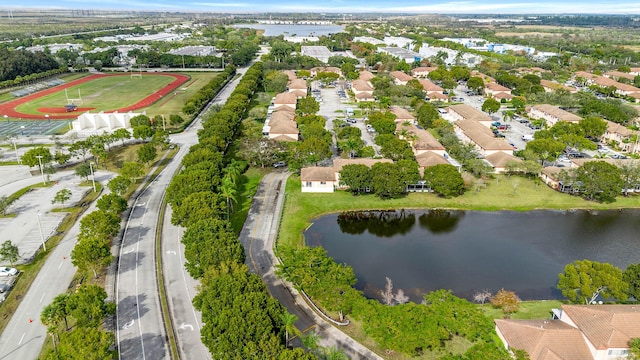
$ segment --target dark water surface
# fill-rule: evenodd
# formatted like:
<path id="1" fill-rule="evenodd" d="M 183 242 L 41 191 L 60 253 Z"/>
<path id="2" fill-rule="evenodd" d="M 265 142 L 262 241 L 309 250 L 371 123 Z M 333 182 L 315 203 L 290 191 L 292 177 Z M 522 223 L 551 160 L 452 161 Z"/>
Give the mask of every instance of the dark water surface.
<path id="1" fill-rule="evenodd" d="M 523 300 L 538 299 L 560 299 L 563 295 L 556 289 L 557 277 L 567 263 L 584 259 L 610 263 L 624 270 L 628 264 L 640 262 L 640 210 L 610 211 L 575 211 L 489 212 L 427 210 L 423 211 L 357 212 L 329 215 L 315 220 L 313 225 L 304 233 L 308 246 L 323 246 L 336 261 L 352 266 L 358 279 L 357 288 L 364 291 L 368 297 L 377 298 L 387 276 L 393 280 L 394 289 L 402 289 L 415 301 L 420 301 L 423 294 L 436 289 L 451 289 L 455 295 L 470 299 L 475 290 L 489 289 L 493 293 L 502 288 L 515 291 Z"/>

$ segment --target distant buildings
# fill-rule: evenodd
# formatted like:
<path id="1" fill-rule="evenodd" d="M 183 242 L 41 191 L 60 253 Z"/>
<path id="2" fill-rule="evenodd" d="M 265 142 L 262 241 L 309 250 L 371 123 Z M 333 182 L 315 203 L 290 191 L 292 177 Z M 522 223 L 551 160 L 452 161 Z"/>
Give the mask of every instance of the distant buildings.
<path id="1" fill-rule="evenodd" d="M 324 63 L 328 63 L 328 59 L 333 55 L 326 46 L 301 46 L 300 55 L 312 57 L 319 60 Z"/>
<path id="2" fill-rule="evenodd" d="M 398 59 L 403 60 L 410 64 L 416 61 L 420 61 L 422 57 L 419 53 L 399 47 L 378 47 L 378 52 L 382 53 L 386 53 Z"/>

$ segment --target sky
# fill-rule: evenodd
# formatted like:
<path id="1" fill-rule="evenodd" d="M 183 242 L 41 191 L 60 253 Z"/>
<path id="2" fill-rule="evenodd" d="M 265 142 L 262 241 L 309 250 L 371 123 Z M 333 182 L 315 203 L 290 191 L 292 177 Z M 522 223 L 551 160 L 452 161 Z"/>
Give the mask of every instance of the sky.
<path id="1" fill-rule="evenodd" d="M 640 1 L 636 0 L 519 0 L 399 0 L 393 1 L 383 0 L 217 0 L 56 0 L 0 0 L 0 9 L 13 8 L 46 8 L 132 10 L 136 11 L 153 10 L 170 11 L 241 12 L 308 12 L 353 13 L 367 12 L 465 14 L 549 14 L 572 13 L 597 14 L 640 14 Z"/>

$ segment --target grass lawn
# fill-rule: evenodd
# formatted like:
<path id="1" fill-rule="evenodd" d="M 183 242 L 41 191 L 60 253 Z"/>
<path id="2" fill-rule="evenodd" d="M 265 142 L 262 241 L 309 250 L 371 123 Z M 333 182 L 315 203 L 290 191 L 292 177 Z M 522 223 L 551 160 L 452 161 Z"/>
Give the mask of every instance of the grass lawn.
<path id="1" fill-rule="evenodd" d="M 168 76 L 144 76 L 141 78 L 131 78 L 125 75 L 120 76 L 111 76 L 95 79 L 75 86 L 67 89 L 68 98 L 78 98 L 80 93 L 83 103 L 77 105 L 81 107 L 95 108 L 94 112 L 103 111 L 110 111 L 132 105 L 152 94 L 172 82 L 175 78 Z M 61 90 L 52 94 L 39 98 L 16 107 L 17 111 L 29 114 L 40 114 L 37 109 L 43 107 L 62 107 L 67 104 L 65 91 Z"/>
<path id="2" fill-rule="evenodd" d="M 265 174 L 265 170 L 257 168 L 250 168 L 245 173 L 240 176 L 237 188 L 237 201 L 234 205 L 235 209 L 231 218 L 231 223 L 235 232 L 239 234 L 248 215 L 248 212 L 260 181 Z"/>
<path id="3" fill-rule="evenodd" d="M 215 72 L 204 72 L 202 73 L 181 73 L 192 78 L 180 87 L 174 92 L 176 95 L 172 94 L 148 107 L 140 110 L 142 111 L 146 111 L 147 116 L 153 117 L 157 115 L 165 115 L 167 128 L 169 125 L 169 120 L 168 115 L 175 114 L 179 114 L 184 117 L 186 117 L 182 113 L 182 108 L 188 99 L 213 79 L 220 75 Z"/>
<path id="4" fill-rule="evenodd" d="M 536 319 L 540 320 L 549 319 L 551 316 L 551 310 L 554 308 L 560 308 L 565 302 L 557 300 L 541 300 L 537 301 L 524 301 L 520 303 L 519 311 L 511 315 L 510 318 L 515 319 Z M 495 319 L 500 319 L 504 317 L 502 310 L 498 308 L 494 308 L 488 301 L 484 306 L 484 312 L 486 316 Z"/>
<path id="5" fill-rule="evenodd" d="M 430 193 L 413 193 L 399 199 L 382 200 L 373 195 L 354 196 L 344 190 L 333 193 L 301 193 L 299 176 L 290 176 L 286 187 L 287 197 L 278 239 L 279 244 L 302 245 L 302 232 L 310 225 L 314 218 L 327 214 L 350 210 L 422 209 L 437 208 L 489 211 L 507 210 L 522 211 L 541 209 L 604 209 L 637 208 L 640 204 L 638 197 L 632 196 L 626 198 L 621 196 L 613 204 L 601 204 L 558 192 L 536 181 L 514 176 L 510 177 L 500 176 L 486 184 L 486 186 L 478 191 L 470 189 L 462 196 L 446 199 Z"/>

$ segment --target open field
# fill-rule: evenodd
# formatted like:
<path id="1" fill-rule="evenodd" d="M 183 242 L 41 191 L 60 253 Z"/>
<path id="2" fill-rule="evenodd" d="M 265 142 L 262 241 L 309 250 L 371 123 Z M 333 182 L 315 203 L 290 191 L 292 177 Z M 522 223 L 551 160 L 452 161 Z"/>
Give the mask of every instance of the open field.
<path id="1" fill-rule="evenodd" d="M 132 78 L 127 74 L 95 74 L 55 87 L 4 103 L 0 107 L 0 113 L 7 115 L 12 118 L 45 119 L 45 115 L 49 115 L 51 119 L 65 119 L 77 117 L 77 112 L 66 112 L 64 106 L 68 104 L 67 99 L 75 99 L 82 98 L 82 102 L 77 102 L 79 112 L 89 110 L 111 112 L 116 111 L 125 112 L 145 108 L 159 101 L 164 97 L 173 92 L 189 80 L 189 76 L 169 73 L 155 73 L 153 74 L 143 74 L 141 78 Z"/>
<path id="2" fill-rule="evenodd" d="M 187 73 L 176 73 L 178 74 L 187 75 L 191 78 L 175 90 L 172 94 L 143 109 L 150 117 L 157 115 L 182 114 L 182 108 L 188 99 L 200 89 L 210 82 L 214 78 L 219 75 L 217 72 L 191 72 Z"/>

